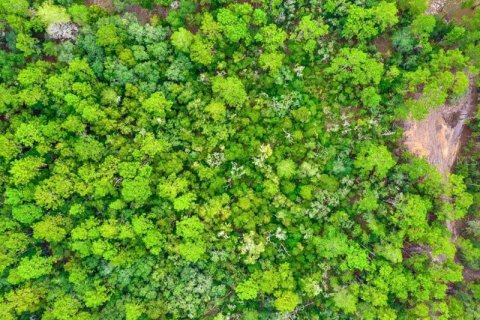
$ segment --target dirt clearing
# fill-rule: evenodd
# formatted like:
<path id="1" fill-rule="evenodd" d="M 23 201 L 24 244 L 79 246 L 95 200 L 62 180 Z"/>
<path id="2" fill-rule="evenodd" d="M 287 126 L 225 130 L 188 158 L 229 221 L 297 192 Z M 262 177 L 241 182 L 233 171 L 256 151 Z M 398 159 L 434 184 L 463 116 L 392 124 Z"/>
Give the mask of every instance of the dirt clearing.
<path id="1" fill-rule="evenodd" d="M 466 130 L 466 121 L 473 113 L 476 107 L 477 99 L 476 88 L 473 79 L 470 79 L 470 85 L 464 97 L 456 102 L 447 104 L 431 111 L 426 119 L 419 121 L 411 120 L 405 121 L 404 143 L 408 150 L 413 154 L 427 159 L 429 163 L 437 167 L 441 173 L 445 175 L 450 172 L 465 138 Z"/>

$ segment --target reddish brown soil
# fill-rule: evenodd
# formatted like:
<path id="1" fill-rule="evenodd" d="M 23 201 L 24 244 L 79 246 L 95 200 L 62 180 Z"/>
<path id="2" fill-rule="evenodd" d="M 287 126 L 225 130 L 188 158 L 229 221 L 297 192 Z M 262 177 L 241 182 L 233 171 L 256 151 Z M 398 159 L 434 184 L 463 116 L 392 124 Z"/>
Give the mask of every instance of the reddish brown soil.
<path id="1" fill-rule="evenodd" d="M 452 103 L 447 104 L 439 108 L 432 110 L 426 119 L 419 121 L 413 120 L 409 120 L 404 123 L 404 144 L 411 153 L 427 159 L 429 163 L 437 167 L 442 174 L 447 175 L 452 168 L 462 145 L 468 138 L 469 131 L 465 129 L 466 127 L 466 122 L 475 110 L 477 102 L 476 88 L 473 79 L 471 79 L 469 88 L 464 98 Z"/>

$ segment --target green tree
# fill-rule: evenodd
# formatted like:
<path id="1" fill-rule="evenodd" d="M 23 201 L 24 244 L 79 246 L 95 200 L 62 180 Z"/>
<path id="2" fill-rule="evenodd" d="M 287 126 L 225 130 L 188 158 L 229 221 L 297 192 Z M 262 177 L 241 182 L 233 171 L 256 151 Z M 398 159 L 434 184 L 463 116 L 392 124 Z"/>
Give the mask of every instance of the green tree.
<path id="1" fill-rule="evenodd" d="M 61 242 L 66 236 L 68 231 L 68 226 L 70 223 L 69 219 L 59 216 L 47 216 L 41 221 L 36 223 L 32 226 L 34 234 L 34 239 L 40 239 L 55 243 Z"/>
<path id="2" fill-rule="evenodd" d="M 290 159 L 286 159 L 279 161 L 277 165 L 277 172 L 278 176 L 283 177 L 287 179 L 292 178 L 296 173 L 297 167 L 294 161 Z"/>
<path id="3" fill-rule="evenodd" d="M 11 308 L 15 310 L 16 314 L 19 316 L 23 314 L 28 312 L 33 313 L 38 311 L 41 307 L 45 293 L 42 288 L 36 288 L 28 285 L 19 287 L 9 292 L 4 296 L 9 303 Z"/>
<path id="4" fill-rule="evenodd" d="M 29 4 L 27 0 L 5 0 L 0 3 L 0 7 L 2 11 L 3 12 L 7 14 L 11 14 L 23 16 L 26 16 L 28 13 Z"/>
<path id="5" fill-rule="evenodd" d="M 149 98 L 145 99 L 142 103 L 142 107 L 148 112 L 154 116 L 165 118 L 166 112 L 170 110 L 173 104 L 172 102 L 166 99 L 164 93 L 160 92 L 154 92 Z"/>
<path id="6" fill-rule="evenodd" d="M 336 306 L 341 310 L 348 314 L 352 314 L 356 312 L 357 308 L 358 296 L 357 298 L 356 292 L 358 289 L 357 287 L 353 287 L 352 290 L 346 289 L 342 289 L 337 292 L 334 296 L 333 299 Z"/>
<path id="7" fill-rule="evenodd" d="M 274 24 L 271 24 L 261 28 L 255 36 L 254 39 L 259 42 L 263 44 L 263 45 L 267 51 L 275 51 L 279 48 L 283 47 L 284 43 L 287 38 L 287 33 L 279 28 Z"/>
<path id="8" fill-rule="evenodd" d="M 12 208 L 12 216 L 18 221 L 27 225 L 28 225 L 42 217 L 43 213 L 42 209 L 39 207 L 32 204 L 22 204 L 24 205 L 19 205 Z"/>
<path id="9" fill-rule="evenodd" d="M 52 262 L 53 263 L 52 259 L 36 255 L 31 257 L 25 257 L 21 259 L 19 265 L 15 269 L 11 270 L 8 276 L 8 281 L 13 284 L 16 284 L 41 277 L 50 274 L 53 268 Z"/>
<path id="10" fill-rule="evenodd" d="M 92 288 L 86 291 L 82 297 L 87 307 L 91 307 L 93 308 L 98 307 L 102 305 L 109 300 L 108 289 L 104 286 L 97 284 Z"/>
<path id="11" fill-rule="evenodd" d="M 258 287 L 256 283 L 252 280 L 246 280 L 236 286 L 235 291 L 240 299 L 243 300 L 249 300 L 257 298 L 258 291 Z"/>
<path id="12" fill-rule="evenodd" d="M 348 12 L 347 18 L 342 30 L 342 36 L 346 38 L 350 38 L 354 37 L 361 42 L 363 42 L 376 36 L 390 27 L 398 23 L 397 9 L 394 3 L 382 1 L 375 7 L 366 9 L 352 4 L 348 9 L 347 14 Z"/>
<path id="13" fill-rule="evenodd" d="M 225 104 L 219 101 L 211 101 L 205 108 L 205 110 L 210 116 L 213 120 L 218 121 L 225 119 L 226 113 L 226 109 Z"/>
<path id="14" fill-rule="evenodd" d="M 301 300 L 299 296 L 295 293 L 290 291 L 285 291 L 287 292 L 283 292 L 280 296 L 276 298 L 274 304 L 277 310 L 281 312 L 290 312 L 294 311 L 296 307 L 300 304 Z"/>
<path id="15" fill-rule="evenodd" d="M 260 65 L 263 70 L 269 70 L 271 74 L 275 75 L 276 74 L 277 74 L 281 67 L 282 67 L 284 58 L 284 54 L 276 52 L 273 52 L 269 53 L 264 53 L 260 55 L 259 62 Z"/>
<path id="16" fill-rule="evenodd" d="M 359 169 L 362 174 L 367 174 L 373 171 L 380 179 L 385 178 L 388 172 L 396 163 L 395 159 L 392 156 L 388 149 L 384 146 L 371 145 L 371 146 L 364 148 L 360 154 L 359 153 L 355 162 L 355 166 Z"/>
<path id="17" fill-rule="evenodd" d="M 189 52 L 190 47 L 194 39 L 194 35 L 191 32 L 184 28 L 180 28 L 172 34 L 171 38 L 171 42 L 174 47 L 178 50 L 184 52 Z"/>
<path id="18" fill-rule="evenodd" d="M 47 26 L 51 24 L 57 23 L 61 23 L 70 22 L 70 16 L 65 8 L 51 4 L 47 1 L 42 4 L 37 11 L 37 13 L 40 18 Z"/>
<path id="19" fill-rule="evenodd" d="M 16 40 L 16 49 L 20 50 L 26 56 L 30 56 L 39 51 L 38 44 L 38 40 L 25 33 L 21 33 L 17 35 Z"/>
<path id="20" fill-rule="evenodd" d="M 149 184 L 149 179 L 142 177 L 137 177 L 133 179 L 127 179 L 122 182 L 122 195 L 124 199 L 128 202 L 132 202 L 141 203 L 145 202 L 152 194 Z"/>
<path id="21" fill-rule="evenodd" d="M 82 306 L 78 300 L 71 296 L 66 295 L 56 300 L 54 304 L 53 303 L 53 308 L 51 312 L 52 316 L 56 319 L 63 320 L 68 320 L 76 317 L 78 313 Z"/>
<path id="22" fill-rule="evenodd" d="M 339 102 L 345 104 L 355 103 L 357 98 L 366 92 L 369 92 L 370 100 L 372 94 L 378 97 L 378 92 L 377 87 L 382 77 L 384 69 L 382 64 L 371 58 L 364 52 L 355 48 L 342 48 L 338 54 L 333 59 L 330 65 L 325 71 L 331 78 L 331 95 Z"/>
<path id="23" fill-rule="evenodd" d="M 243 39 L 248 41 L 250 37 L 248 30 L 248 25 L 246 21 L 229 9 L 222 8 L 218 12 L 217 16 L 217 20 L 224 34 L 229 41 L 236 43 Z M 250 6 L 245 6 L 246 8 L 250 7 L 250 11 L 251 10 Z"/>
<path id="24" fill-rule="evenodd" d="M 39 174 L 39 169 L 44 166 L 43 159 L 38 157 L 27 157 L 22 159 L 14 161 L 10 169 L 10 173 L 15 184 L 18 185 L 26 184 L 33 179 Z"/>
<path id="25" fill-rule="evenodd" d="M 291 38 L 301 43 L 305 51 L 313 58 L 314 51 L 317 47 L 320 38 L 328 33 L 328 26 L 322 21 L 318 19 L 313 19 L 311 15 L 307 15 L 302 17 L 295 31 L 291 36 Z"/>
<path id="26" fill-rule="evenodd" d="M 113 47 L 117 45 L 121 42 L 116 26 L 112 24 L 108 24 L 101 27 L 97 30 L 96 37 L 97 44 L 104 47 Z"/>
<path id="27" fill-rule="evenodd" d="M 412 14 L 416 15 L 424 13 L 427 9 L 429 4 L 427 0 L 400 0 L 399 2 L 398 0 L 399 8 L 402 10 L 409 10 Z"/>
<path id="28" fill-rule="evenodd" d="M 213 79 L 212 85 L 212 89 L 213 93 L 217 95 L 228 105 L 234 107 L 240 107 L 246 102 L 247 98 L 247 94 L 244 88 L 243 84 L 239 78 L 235 77 L 227 77 L 225 78 L 221 77 L 217 77 Z"/>
<path id="29" fill-rule="evenodd" d="M 215 57 L 213 45 L 207 41 L 204 40 L 200 37 L 196 36 L 194 41 L 190 47 L 190 57 L 193 62 L 196 62 L 206 66 L 208 66 L 213 63 Z"/>
<path id="30" fill-rule="evenodd" d="M 201 258 L 206 251 L 206 245 L 204 241 L 204 224 L 200 221 L 198 217 L 194 216 L 190 218 L 185 218 L 178 222 L 176 228 L 176 234 L 181 237 L 182 237 L 184 242 L 179 245 L 179 254 L 184 257 L 187 261 L 195 262 Z"/>

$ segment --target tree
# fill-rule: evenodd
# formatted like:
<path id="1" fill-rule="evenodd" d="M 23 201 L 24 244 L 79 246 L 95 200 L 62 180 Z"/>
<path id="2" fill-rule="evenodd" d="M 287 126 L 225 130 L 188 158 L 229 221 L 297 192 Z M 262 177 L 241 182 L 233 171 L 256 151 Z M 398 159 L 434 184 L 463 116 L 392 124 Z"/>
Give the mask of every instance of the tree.
<path id="1" fill-rule="evenodd" d="M 243 39 L 248 41 L 249 37 L 248 26 L 247 22 L 229 9 L 222 8 L 218 12 L 217 16 L 217 20 L 223 32 L 227 39 L 231 42 L 236 43 Z"/>
<path id="2" fill-rule="evenodd" d="M 247 98 L 247 94 L 244 88 L 243 84 L 239 78 L 230 76 L 225 78 L 221 77 L 217 77 L 213 79 L 212 85 L 212 89 L 213 93 L 218 95 L 228 105 L 234 107 L 240 107 L 246 102 Z"/>
<path id="3" fill-rule="evenodd" d="M 404 74 L 404 79 L 405 87 L 403 91 L 403 95 L 414 95 L 416 98 L 407 98 L 405 104 L 410 115 L 417 119 L 421 119 L 425 117 L 431 109 L 444 104 L 449 97 L 459 97 L 465 94 L 470 83 L 469 78 L 465 71 L 459 71 L 466 65 L 467 57 L 462 54 L 458 49 L 445 51 L 442 49 L 437 53 L 433 54 L 428 67 L 421 67 L 413 71 Z"/>
<path id="4" fill-rule="evenodd" d="M 194 39 L 194 35 L 189 31 L 184 28 L 180 28 L 172 34 L 171 39 L 172 45 L 178 50 L 184 52 L 189 52 L 189 49 Z"/>
<path id="5" fill-rule="evenodd" d="M 27 0 L 5 0 L 0 3 L 0 6 L 1 10 L 7 14 L 11 14 L 23 16 L 26 16 L 28 13 L 29 4 Z"/>
<path id="6" fill-rule="evenodd" d="M 39 207 L 32 204 L 21 204 L 23 205 L 16 206 L 12 208 L 12 216 L 18 221 L 27 225 L 28 225 L 42 217 L 43 213 L 42 209 Z"/>
<path id="7" fill-rule="evenodd" d="M 82 297 L 84 301 L 86 306 L 89 307 L 93 308 L 98 307 L 102 305 L 109 300 L 109 297 L 108 292 L 106 287 L 99 284 L 95 284 L 92 288 L 87 290 L 83 295 L 83 297 Z"/>
<path id="8" fill-rule="evenodd" d="M 402 203 L 400 210 L 401 217 L 402 221 L 400 224 L 406 230 L 409 237 L 412 241 L 424 239 L 427 226 L 427 215 L 429 211 L 432 207 L 432 205 L 428 200 L 421 197 L 417 195 L 409 195 Z"/>
<path id="9" fill-rule="evenodd" d="M 113 47 L 120 43 L 122 41 L 121 40 L 118 34 L 116 26 L 112 24 L 108 24 L 99 28 L 96 34 L 96 41 L 98 45 L 105 47 Z"/>
<path id="10" fill-rule="evenodd" d="M 166 112 L 170 110 L 173 104 L 171 101 L 167 100 L 163 92 L 155 92 L 148 98 L 142 102 L 142 106 L 145 110 L 153 115 L 158 117 L 165 118 Z"/>
<path id="11" fill-rule="evenodd" d="M 173 200 L 174 209 L 178 211 L 184 211 L 190 209 L 194 203 L 196 199 L 196 195 L 193 193 L 189 192 L 187 193 L 182 195 L 178 197 Z"/>
<path id="12" fill-rule="evenodd" d="M 15 133 L 15 140 L 19 143 L 28 147 L 32 147 L 35 143 L 42 142 L 43 138 L 37 124 L 31 122 L 29 123 L 21 123 L 19 127 L 17 129 Z"/>
<path id="13" fill-rule="evenodd" d="M 190 57 L 193 62 L 196 62 L 206 66 L 211 65 L 214 60 L 214 56 L 215 58 L 214 52 L 213 45 L 207 41 L 203 40 L 200 36 L 196 36 L 194 41 L 190 48 Z"/>
<path id="14" fill-rule="evenodd" d="M 205 110 L 210 116 L 213 120 L 218 121 L 225 119 L 226 113 L 226 109 L 225 104 L 219 101 L 211 101 L 205 108 Z"/>
<path id="15" fill-rule="evenodd" d="M 287 38 L 286 32 L 280 29 L 274 24 L 271 24 L 261 28 L 255 36 L 254 39 L 259 42 L 263 44 L 263 45 L 267 51 L 275 51 L 279 48 L 283 47 L 284 43 Z"/>
<path id="16" fill-rule="evenodd" d="M 177 223 L 176 232 L 176 234 L 186 239 L 196 239 L 202 235 L 204 231 L 204 225 L 200 220 L 198 217 L 194 216 L 192 217 L 183 219 Z"/>
<path id="17" fill-rule="evenodd" d="M 184 242 L 179 245 L 179 254 L 187 260 L 192 262 L 196 262 L 198 260 L 203 256 L 206 251 L 206 245 L 204 241 L 204 224 L 200 221 L 198 217 L 194 216 L 190 218 L 185 218 L 177 223 L 176 232 L 177 235 L 183 238 Z"/>
<path id="18" fill-rule="evenodd" d="M 45 240 L 49 242 L 56 243 L 60 242 L 66 237 L 68 230 L 67 228 L 70 223 L 69 219 L 59 216 L 47 216 L 41 221 L 36 223 L 32 226 L 34 234 L 34 239 L 40 239 Z"/>
<path id="19" fill-rule="evenodd" d="M 29 312 L 33 313 L 38 311 L 41 307 L 41 304 L 45 295 L 43 288 L 37 288 L 28 285 L 19 287 L 9 292 L 5 295 L 6 301 L 8 301 L 11 308 L 15 310 L 16 314 L 19 316 L 22 314 Z"/>
<path id="20" fill-rule="evenodd" d="M 52 272 L 53 266 L 52 267 L 53 259 L 36 255 L 31 257 L 25 257 L 21 259 L 19 265 L 15 269 L 11 270 L 8 276 L 8 281 L 13 284 L 17 284 L 44 276 L 49 274 Z"/>
<path id="21" fill-rule="evenodd" d="M 434 17 L 429 15 L 418 15 L 412 22 L 411 27 L 412 33 L 418 37 L 428 39 L 428 37 L 433 31 L 435 27 L 436 23 L 436 21 Z"/>
<path id="22" fill-rule="evenodd" d="M 302 17 L 295 31 L 291 36 L 291 38 L 301 43 L 302 43 L 303 49 L 313 58 L 314 51 L 317 46 L 320 37 L 328 33 L 328 26 L 319 19 L 312 19 L 312 15 L 307 15 Z"/>
<path id="23" fill-rule="evenodd" d="M 78 28 L 75 24 L 71 23 L 56 23 L 49 25 L 49 26 L 47 30 L 48 35 L 53 39 L 58 40 L 74 40 L 79 32 Z"/>
<path id="24" fill-rule="evenodd" d="M 38 15 L 44 24 L 48 26 L 53 24 L 60 23 L 65 23 L 70 22 L 70 16 L 67 12 L 65 8 L 51 4 L 48 1 L 43 3 L 41 7 L 37 11 Z"/>
<path id="25" fill-rule="evenodd" d="M 345 104 L 355 103 L 357 98 L 367 91 L 371 100 L 373 94 L 378 96 L 377 87 L 383 75 L 383 65 L 374 59 L 369 57 L 365 52 L 355 48 L 342 48 L 339 53 L 335 56 L 330 65 L 325 71 L 331 78 L 331 94 L 339 102 Z"/>
<path id="26" fill-rule="evenodd" d="M 30 56 L 37 52 L 38 50 L 38 40 L 25 33 L 21 33 L 17 35 L 16 40 L 16 49 L 22 51 L 25 56 Z"/>
<path id="27" fill-rule="evenodd" d="M 128 202 L 132 202 L 141 203 L 145 202 L 152 194 L 149 184 L 149 179 L 142 177 L 137 177 L 133 179 L 127 179 L 122 182 L 122 195 L 124 199 Z"/>
<path id="28" fill-rule="evenodd" d="M 65 295 L 54 302 L 53 308 L 51 312 L 52 316 L 56 319 L 63 320 L 68 320 L 76 317 L 78 313 L 82 306 L 78 300 L 71 296 Z"/>
<path id="29" fill-rule="evenodd" d="M 252 280 L 250 279 L 241 283 L 236 286 L 235 291 L 240 299 L 243 300 L 247 300 L 256 299 L 257 297 L 258 291 L 258 287 L 256 283 Z"/>
<path id="30" fill-rule="evenodd" d="M 100 142 L 96 140 L 91 138 L 83 139 L 78 141 L 74 144 L 74 148 L 76 156 L 82 161 L 91 160 L 96 161 L 100 161 L 105 151 L 104 145 Z"/>
<path id="31" fill-rule="evenodd" d="M 26 184 L 27 183 L 37 176 L 41 167 L 44 166 L 43 159 L 39 157 L 27 157 L 22 159 L 14 161 L 10 169 L 10 173 L 15 184 L 18 185 Z"/>
<path id="32" fill-rule="evenodd" d="M 395 159 L 393 158 L 391 154 L 385 146 L 371 145 L 370 147 L 364 148 L 355 161 L 355 166 L 359 169 L 362 174 L 367 174 L 374 171 L 377 176 L 381 179 L 385 178 L 388 172 L 396 163 Z"/>
<path id="33" fill-rule="evenodd" d="M 424 13 L 427 10 L 428 6 L 428 1 L 426 0 L 401 0 L 397 3 L 399 3 L 399 8 L 402 10 L 409 10 L 412 14 L 416 15 Z"/>
<path id="34" fill-rule="evenodd" d="M 290 159 L 285 159 L 280 161 L 279 161 L 277 165 L 277 172 L 278 176 L 288 179 L 292 177 L 296 174 L 296 165 L 294 161 Z"/>
<path id="35" fill-rule="evenodd" d="M 276 52 L 272 52 L 270 53 L 264 53 L 260 55 L 259 62 L 260 65 L 263 70 L 269 70 L 272 75 L 273 75 L 277 74 L 281 67 L 282 67 L 284 58 L 284 54 Z"/>
<path id="36" fill-rule="evenodd" d="M 352 290 L 346 289 L 342 289 L 335 293 L 333 299 L 336 306 L 343 311 L 348 314 L 352 314 L 356 312 L 357 308 L 357 303 L 358 299 L 355 292 L 358 291 L 358 287 L 353 287 Z"/>
<path id="37" fill-rule="evenodd" d="M 346 38 L 350 38 L 354 37 L 361 42 L 363 42 L 376 36 L 390 27 L 398 23 L 397 10 L 395 4 L 383 1 L 373 8 L 366 9 L 352 4 L 348 9 L 347 14 L 347 18 L 342 30 L 342 36 Z"/>
<path id="38" fill-rule="evenodd" d="M 301 301 L 299 296 L 295 293 L 290 291 L 286 291 L 276 298 L 274 304 L 277 310 L 281 312 L 290 312 L 294 311 L 296 307 L 300 304 Z"/>
<path id="39" fill-rule="evenodd" d="M 144 307 L 140 304 L 132 303 L 127 303 L 126 305 L 125 303 L 125 308 L 126 320 L 136 320 L 142 316 Z"/>

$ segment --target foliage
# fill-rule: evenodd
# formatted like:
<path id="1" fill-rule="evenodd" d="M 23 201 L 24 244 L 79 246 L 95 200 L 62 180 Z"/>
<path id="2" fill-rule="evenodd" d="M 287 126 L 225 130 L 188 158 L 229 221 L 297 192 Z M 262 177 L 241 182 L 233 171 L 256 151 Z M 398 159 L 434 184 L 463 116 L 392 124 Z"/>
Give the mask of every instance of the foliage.
<path id="1" fill-rule="evenodd" d="M 332 82 L 331 94 L 334 96 L 336 101 L 347 105 L 353 103 L 360 98 L 367 92 L 371 92 L 373 95 L 378 96 L 377 88 L 384 72 L 383 64 L 378 62 L 374 59 L 369 57 L 367 53 L 355 48 L 342 48 L 338 54 L 334 57 L 330 66 L 325 70 L 327 74 L 331 76 Z M 365 103 L 364 99 L 360 99 Z"/>
<path id="2" fill-rule="evenodd" d="M 473 282 L 462 282 L 462 264 L 466 277 L 479 269 L 479 157 L 476 151 L 479 123 L 472 123 L 471 152 L 459 162 L 457 173 L 443 176 L 426 161 L 401 152 L 399 119 L 409 116 L 421 118 L 436 107 L 463 97 L 479 66 L 480 15 L 448 22 L 425 13 L 425 0 L 379 1 L 265 1 L 129 0 L 123 1 L 31 0 L 0 0 L 0 315 L 0 319 L 90 320 L 105 319 L 469 319 L 479 312 L 479 286 Z M 455 241 L 447 227 L 466 217 L 465 226 Z"/>

